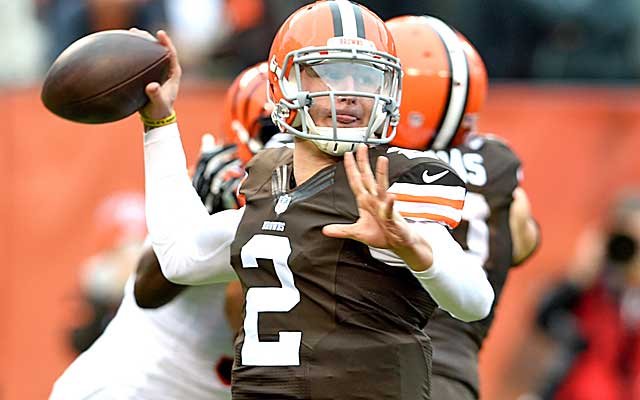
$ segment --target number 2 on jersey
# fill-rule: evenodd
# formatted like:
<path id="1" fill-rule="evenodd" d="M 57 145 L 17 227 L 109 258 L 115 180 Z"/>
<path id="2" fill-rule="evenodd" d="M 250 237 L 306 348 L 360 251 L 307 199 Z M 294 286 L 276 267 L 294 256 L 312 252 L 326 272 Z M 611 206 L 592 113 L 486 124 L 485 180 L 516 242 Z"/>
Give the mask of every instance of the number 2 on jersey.
<path id="1" fill-rule="evenodd" d="M 295 286 L 292 272 L 288 265 L 287 261 L 291 251 L 290 241 L 287 237 L 258 234 L 252 237 L 241 249 L 242 268 L 258 268 L 258 259 L 268 259 L 273 261 L 275 271 L 282 287 L 255 287 L 249 288 L 246 294 L 245 307 L 244 332 L 245 336 L 241 351 L 241 361 L 242 365 L 265 366 L 287 366 L 300 364 L 299 355 L 302 333 L 298 331 L 279 331 L 279 340 L 271 342 L 260 341 L 258 334 L 258 316 L 260 312 L 288 312 L 300 302 L 300 293 Z"/>

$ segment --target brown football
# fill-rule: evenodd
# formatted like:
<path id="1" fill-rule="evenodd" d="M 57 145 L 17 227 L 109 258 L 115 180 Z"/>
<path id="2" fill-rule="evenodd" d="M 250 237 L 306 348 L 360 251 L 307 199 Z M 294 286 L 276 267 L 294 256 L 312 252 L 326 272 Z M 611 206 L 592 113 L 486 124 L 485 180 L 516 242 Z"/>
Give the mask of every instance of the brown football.
<path id="1" fill-rule="evenodd" d="M 47 73 L 42 89 L 41 98 L 47 108 L 60 117 L 77 122 L 96 124 L 117 121 L 134 113 L 148 101 L 144 90 L 147 84 L 153 81 L 163 83 L 167 78 L 169 63 L 169 54 L 166 48 L 154 40 L 125 30 L 110 30 L 92 34 L 79 39 L 63 51 L 54 62 Z"/>

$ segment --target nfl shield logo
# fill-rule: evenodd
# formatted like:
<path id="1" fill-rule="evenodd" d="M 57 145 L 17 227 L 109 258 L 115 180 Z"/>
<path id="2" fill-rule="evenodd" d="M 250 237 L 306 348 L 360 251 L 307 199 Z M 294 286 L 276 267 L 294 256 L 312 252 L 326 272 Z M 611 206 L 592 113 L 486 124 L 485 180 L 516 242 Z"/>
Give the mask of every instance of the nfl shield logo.
<path id="1" fill-rule="evenodd" d="M 279 215 L 286 211 L 291 201 L 291 197 L 286 194 L 284 194 L 279 197 L 274 210 L 278 216 Z"/>

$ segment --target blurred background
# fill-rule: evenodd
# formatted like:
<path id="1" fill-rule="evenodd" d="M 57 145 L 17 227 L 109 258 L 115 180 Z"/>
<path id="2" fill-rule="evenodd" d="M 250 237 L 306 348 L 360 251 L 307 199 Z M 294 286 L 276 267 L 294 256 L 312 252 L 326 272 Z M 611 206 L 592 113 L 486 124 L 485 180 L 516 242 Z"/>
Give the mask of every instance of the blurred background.
<path id="1" fill-rule="evenodd" d="M 3 111 L 3 131 L 0 137 L 0 177 L 5 187 L 0 198 L 0 247 L 4 260 L 0 299 L 0 400 L 46 399 L 52 383 L 87 341 L 98 332 L 111 315 L 110 303 L 117 304 L 121 285 L 132 267 L 129 244 L 139 242 L 145 235 L 141 125 L 135 116 L 107 125 L 82 125 L 59 119 L 44 108 L 39 99 L 41 81 L 53 59 L 74 40 L 98 30 L 132 27 L 167 30 L 175 40 L 186 73 L 177 106 L 187 158 L 195 162 L 201 133 L 221 130 L 223 96 L 231 79 L 246 67 L 266 59 L 275 30 L 291 12 L 309 1 L 277 0 L 0 0 L 0 107 Z M 491 82 L 488 100 L 479 122 L 482 130 L 503 136 L 523 159 L 525 186 L 542 229 L 542 246 L 533 258 L 510 275 L 495 323 L 481 355 L 482 393 L 484 399 L 529 399 L 566 378 L 589 343 L 579 331 L 581 317 L 589 320 L 592 327 L 615 324 L 617 330 L 605 338 L 616 345 L 594 364 L 606 371 L 608 383 L 640 385 L 640 340 L 635 341 L 637 318 L 625 317 L 637 304 L 639 283 L 632 279 L 616 284 L 602 303 L 612 305 L 614 321 L 596 313 L 603 308 L 583 306 L 582 315 L 575 307 L 596 281 L 612 281 L 609 266 L 622 263 L 610 246 L 619 231 L 611 221 L 624 199 L 640 196 L 640 17 L 639 0 L 399 0 L 360 1 L 385 19 L 406 14 L 434 14 L 458 29 L 477 47 L 487 66 Z M 627 265 L 638 258 L 639 231 L 627 230 Z M 574 303 L 565 304 L 556 294 L 568 282 L 580 282 L 579 290 L 571 292 Z M 612 353 L 625 353 L 625 359 L 606 359 Z M 572 318 L 557 317 L 557 309 L 568 311 Z"/>

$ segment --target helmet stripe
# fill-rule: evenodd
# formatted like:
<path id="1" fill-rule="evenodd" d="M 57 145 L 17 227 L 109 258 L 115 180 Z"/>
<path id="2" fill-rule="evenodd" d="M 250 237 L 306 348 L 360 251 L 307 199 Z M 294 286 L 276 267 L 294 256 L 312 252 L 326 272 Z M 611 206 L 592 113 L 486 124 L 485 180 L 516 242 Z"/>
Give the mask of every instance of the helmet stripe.
<path id="1" fill-rule="evenodd" d="M 348 37 L 358 37 L 356 18 L 353 5 L 350 1 L 344 0 L 337 0 L 336 2 L 339 7 L 343 30 L 343 36 Z"/>
<path id="2" fill-rule="evenodd" d="M 454 30 L 441 20 L 428 16 L 424 16 L 425 20 L 437 33 L 445 46 L 449 60 L 451 77 L 449 97 L 442 119 L 436 131 L 430 147 L 437 149 L 442 149 L 448 147 L 453 139 L 458 129 L 463 118 L 468 97 L 469 85 L 469 69 L 464 51 L 460 40 Z"/>
<path id="3" fill-rule="evenodd" d="M 262 71 L 256 76 L 260 76 L 246 92 L 247 94 L 245 98 L 243 110 L 243 117 L 242 122 L 249 123 L 248 118 L 249 120 L 249 108 L 251 104 L 251 100 L 256 90 L 263 89 L 263 91 L 268 79 Z M 245 128 L 248 130 L 252 127 L 248 126 Z M 250 123 L 253 124 L 253 121 Z"/>
<path id="4" fill-rule="evenodd" d="M 240 83 L 238 82 L 234 89 L 233 98 L 232 96 L 230 111 L 232 121 L 233 120 L 237 119 L 237 115 L 239 104 L 238 105 L 239 100 L 240 90 Z"/>
<path id="5" fill-rule="evenodd" d="M 343 36 L 343 29 L 339 6 L 333 1 L 328 2 L 331 12 L 333 21 L 334 33 L 335 37 Z"/>
<path id="6" fill-rule="evenodd" d="M 352 4 L 352 5 L 354 12 L 356 22 L 357 36 L 361 38 L 366 38 L 365 31 L 364 21 L 362 13 L 360 6 L 356 4 Z"/>

